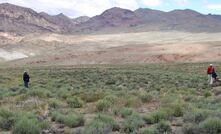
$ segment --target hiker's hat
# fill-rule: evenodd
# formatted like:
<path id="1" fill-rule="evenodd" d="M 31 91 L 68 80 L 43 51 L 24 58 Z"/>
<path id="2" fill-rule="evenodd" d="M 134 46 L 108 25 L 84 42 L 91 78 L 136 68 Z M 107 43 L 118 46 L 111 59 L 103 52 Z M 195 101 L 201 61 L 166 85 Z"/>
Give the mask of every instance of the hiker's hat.
<path id="1" fill-rule="evenodd" d="M 210 64 L 210 66 L 213 66 L 213 64 Z"/>

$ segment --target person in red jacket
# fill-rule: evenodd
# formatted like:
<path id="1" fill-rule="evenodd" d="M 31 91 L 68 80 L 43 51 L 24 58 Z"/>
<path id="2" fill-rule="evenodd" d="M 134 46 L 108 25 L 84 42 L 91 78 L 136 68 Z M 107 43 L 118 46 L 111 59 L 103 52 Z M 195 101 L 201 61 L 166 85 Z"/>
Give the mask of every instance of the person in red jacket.
<path id="1" fill-rule="evenodd" d="M 213 65 L 211 64 L 210 64 L 207 70 L 208 78 L 208 82 L 209 84 L 213 84 L 214 78 L 213 80 L 213 76 L 212 78 L 214 71 L 215 73 L 215 69 Z"/>

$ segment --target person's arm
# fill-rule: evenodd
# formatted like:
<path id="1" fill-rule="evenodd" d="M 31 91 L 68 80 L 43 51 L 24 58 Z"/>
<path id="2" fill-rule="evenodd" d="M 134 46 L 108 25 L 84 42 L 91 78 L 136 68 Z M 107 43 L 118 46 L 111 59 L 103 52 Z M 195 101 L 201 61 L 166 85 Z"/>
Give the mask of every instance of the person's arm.
<path id="1" fill-rule="evenodd" d="M 207 69 L 207 74 L 209 74 L 209 72 L 210 68 Z"/>

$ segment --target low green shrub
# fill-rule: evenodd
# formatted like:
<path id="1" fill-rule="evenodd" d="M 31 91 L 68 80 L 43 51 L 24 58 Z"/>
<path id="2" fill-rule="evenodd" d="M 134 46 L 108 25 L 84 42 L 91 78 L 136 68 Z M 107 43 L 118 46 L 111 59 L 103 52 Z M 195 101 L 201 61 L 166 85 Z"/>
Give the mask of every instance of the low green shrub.
<path id="1" fill-rule="evenodd" d="M 147 116 L 144 116 L 144 119 L 147 124 L 151 124 L 160 122 L 162 120 L 167 120 L 168 119 L 168 115 L 167 112 L 161 110 L 157 110 L 159 111 L 156 111 Z"/>
<path id="2" fill-rule="evenodd" d="M 186 123 L 183 125 L 183 129 L 182 130 L 184 134 L 198 134 L 202 133 L 200 130 L 198 125 L 193 123 Z"/>
<path id="3" fill-rule="evenodd" d="M 64 124 L 72 128 L 79 127 L 79 126 L 83 126 L 85 121 L 83 115 L 76 114 L 72 113 L 70 113 L 66 115 L 62 114 L 58 112 L 53 112 L 51 115 L 51 117 L 52 121 L 56 121 L 56 122 Z"/>
<path id="4" fill-rule="evenodd" d="M 141 129 L 142 125 L 143 127 L 145 123 L 143 119 L 137 114 L 133 114 L 129 116 L 123 121 L 122 126 L 122 130 L 120 131 L 127 133 L 137 133 L 140 127 Z"/>
<path id="5" fill-rule="evenodd" d="M 125 105 L 127 107 L 136 107 L 134 108 L 141 106 L 142 104 L 141 99 L 139 97 L 135 96 L 128 96 L 127 101 Z"/>
<path id="6" fill-rule="evenodd" d="M 99 100 L 96 105 L 97 112 L 98 111 L 107 111 L 111 106 L 111 102 L 107 100 Z"/>
<path id="7" fill-rule="evenodd" d="M 36 119 L 32 118 L 31 119 L 27 117 L 22 117 L 20 118 L 19 118 L 17 122 L 16 122 L 14 127 L 13 130 L 13 134 L 40 134 L 42 130 L 47 128 L 48 126 L 47 122 L 40 122 Z"/>
<path id="8" fill-rule="evenodd" d="M 151 128 L 147 128 L 141 129 L 139 134 L 159 134 L 159 131 L 154 127 L 149 127 Z"/>
<path id="9" fill-rule="evenodd" d="M 68 103 L 70 107 L 75 108 L 82 108 L 84 103 L 79 97 L 74 96 L 74 97 L 69 98 L 67 99 L 67 103 Z"/>
<path id="10" fill-rule="evenodd" d="M 208 134 L 220 134 L 221 132 L 221 119 L 217 118 L 209 118 L 204 121 L 199 124 L 201 125 L 199 125 L 203 132 L 207 133 Z"/>
<path id="11" fill-rule="evenodd" d="M 103 98 L 105 95 L 105 93 L 103 92 L 98 91 L 94 92 L 89 91 L 85 91 L 80 94 L 79 95 L 79 96 L 83 101 L 88 102 L 94 102 L 98 101 L 98 100 Z"/>
<path id="12" fill-rule="evenodd" d="M 51 115 L 51 120 L 54 121 L 61 123 L 64 123 L 65 118 L 64 120 L 65 116 L 60 113 L 56 111 L 54 112 L 52 112 Z"/>
<path id="13" fill-rule="evenodd" d="M 70 92 L 66 89 L 59 89 L 56 93 L 59 98 L 66 99 L 70 97 L 71 97 L 71 96 Z"/>
<path id="14" fill-rule="evenodd" d="M 4 109 L 0 109 L 0 129 L 5 130 L 10 130 L 14 124 L 16 119 L 16 115 L 14 113 Z"/>
<path id="15" fill-rule="evenodd" d="M 150 94 L 146 93 L 142 93 L 140 96 L 141 100 L 143 103 L 147 103 L 151 101 L 153 98 L 154 97 Z"/>
<path id="16" fill-rule="evenodd" d="M 199 123 L 203 121 L 208 117 L 209 113 L 208 111 L 204 110 L 196 109 L 198 110 L 195 110 L 185 113 L 183 117 L 184 121 L 186 122 Z"/>
<path id="17" fill-rule="evenodd" d="M 91 121 L 87 123 L 83 131 L 83 134 L 102 134 L 109 133 L 113 131 L 119 130 L 119 126 L 115 120 L 111 117 L 106 115 L 100 114 L 99 115 L 95 115 L 97 116 Z"/>
<path id="18" fill-rule="evenodd" d="M 49 107 L 52 108 L 56 109 L 61 107 L 62 106 L 62 102 L 57 99 L 53 98 L 54 99 L 50 99 L 49 102 Z"/>
<path id="19" fill-rule="evenodd" d="M 112 105 L 116 100 L 118 98 L 114 95 L 107 95 L 109 96 L 105 96 L 104 99 L 105 100 L 109 101 Z"/>
<path id="20" fill-rule="evenodd" d="M 185 105 L 184 105 L 181 103 L 176 102 L 172 103 L 164 104 L 162 110 L 168 113 L 168 115 L 178 117 L 182 117 L 184 113 Z"/>
<path id="21" fill-rule="evenodd" d="M 146 124 L 152 124 L 156 123 L 154 118 L 152 117 L 154 116 L 146 115 L 144 117 L 143 115 L 143 120 L 144 120 Z"/>
<path id="22" fill-rule="evenodd" d="M 184 109 L 183 106 L 180 104 L 176 103 L 174 104 L 170 104 L 172 105 L 168 108 L 172 109 L 172 115 L 176 117 L 180 117 L 183 116 L 184 112 L 183 113 Z"/>
<path id="23" fill-rule="evenodd" d="M 163 121 L 163 120 L 159 122 L 156 127 L 160 133 L 172 133 L 172 129 L 170 123 L 167 121 Z"/>
<path id="24" fill-rule="evenodd" d="M 121 117 L 125 118 L 133 114 L 134 110 L 133 112 L 133 109 L 129 108 L 124 108 L 120 110 L 120 113 Z"/>
<path id="25" fill-rule="evenodd" d="M 31 89 L 33 90 L 28 90 L 28 95 L 35 97 L 44 98 L 49 98 L 53 95 L 52 94 L 49 90 L 41 89 Z"/>
<path id="26" fill-rule="evenodd" d="M 84 120 L 83 115 L 71 114 L 69 114 L 65 116 L 64 120 L 64 124 L 72 128 L 82 126 L 84 125 Z"/>
<path id="27" fill-rule="evenodd" d="M 205 93 L 204 91 L 204 97 L 206 97 L 206 98 L 211 96 L 212 95 L 210 91 L 206 91 Z"/>

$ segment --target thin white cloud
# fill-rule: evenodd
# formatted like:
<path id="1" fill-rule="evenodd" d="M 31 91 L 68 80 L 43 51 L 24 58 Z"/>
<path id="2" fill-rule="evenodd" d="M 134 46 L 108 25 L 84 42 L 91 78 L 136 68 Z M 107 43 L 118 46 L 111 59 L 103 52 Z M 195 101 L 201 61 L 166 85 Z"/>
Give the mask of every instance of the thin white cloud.
<path id="1" fill-rule="evenodd" d="M 209 9 L 216 10 L 220 10 L 221 12 L 221 4 L 208 4 L 207 7 Z"/>
<path id="2" fill-rule="evenodd" d="M 112 4 L 112 7 L 116 7 L 115 6 L 128 9 L 134 10 L 138 8 L 139 8 L 138 2 L 135 0 L 110 0 Z"/>
<path id="3" fill-rule="evenodd" d="M 187 0 L 175 0 L 176 3 L 180 6 L 185 6 L 189 4 L 189 1 Z"/>
<path id="4" fill-rule="evenodd" d="M 158 6 L 162 4 L 162 0 L 141 0 L 142 2 L 145 6 L 154 7 Z"/>

